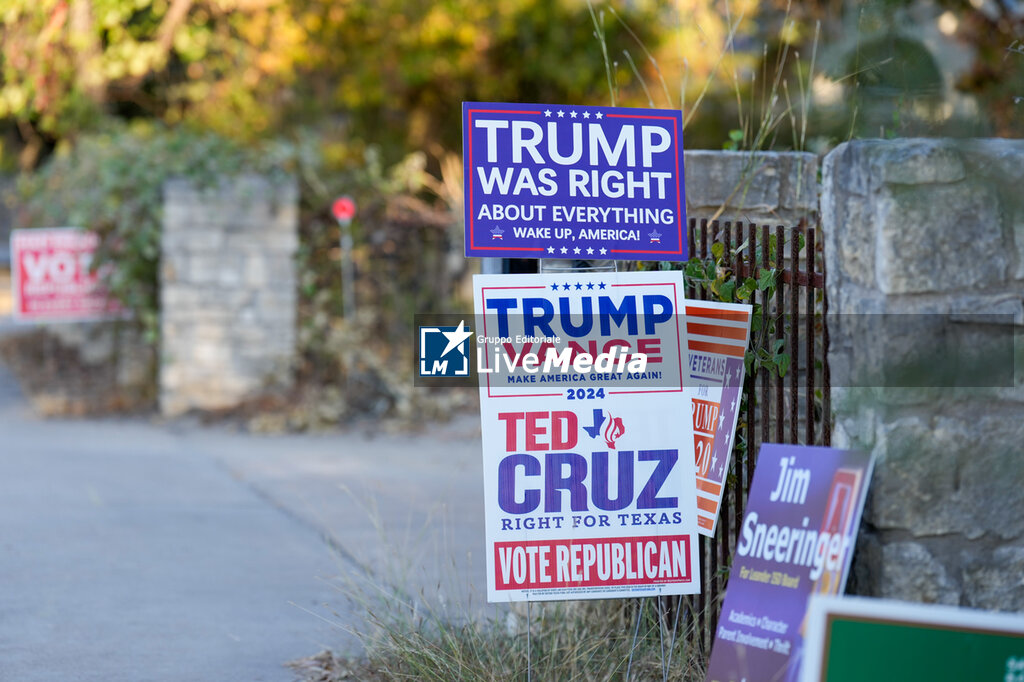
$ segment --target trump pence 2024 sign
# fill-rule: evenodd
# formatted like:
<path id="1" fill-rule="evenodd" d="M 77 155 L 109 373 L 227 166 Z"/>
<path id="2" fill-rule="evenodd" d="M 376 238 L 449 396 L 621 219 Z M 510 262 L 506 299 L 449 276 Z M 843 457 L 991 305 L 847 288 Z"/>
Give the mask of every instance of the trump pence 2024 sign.
<path id="1" fill-rule="evenodd" d="M 681 111 L 673 110 L 639 109 L 607 107 L 467 102 L 463 104 L 466 256 L 481 257 L 653 260 L 686 261 L 687 257 Z"/>
<path id="2" fill-rule="evenodd" d="M 489 602 L 629 597 L 695 593 L 700 591 L 696 494 L 688 395 L 682 390 L 682 357 L 685 352 L 683 281 L 680 271 L 660 272 L 482 275 L 474 276 L 477 344 L 483 362 L 480 381 Z M 631 363 L 581 363 L 585 356 L 623 358 L 623 351 L 631 357 L 645 355 L 644 370 Z M 489 372 L 507 361 L 521 367 L 538 365 L 537 356 L 550 368 L 533 372 Z M 571 370 L 562 373 L 547 361 L 562 350 L 575 361 Z"/>

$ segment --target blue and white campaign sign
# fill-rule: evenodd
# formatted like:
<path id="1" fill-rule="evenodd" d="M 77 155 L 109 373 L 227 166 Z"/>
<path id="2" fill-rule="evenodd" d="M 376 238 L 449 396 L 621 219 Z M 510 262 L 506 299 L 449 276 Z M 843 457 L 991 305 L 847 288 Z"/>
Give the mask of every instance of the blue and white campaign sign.
<path id="1" fill-rule="evenodd" d="M 497 257 L 687 261 L 687 248 L 681 111 L 675 110 L 639 109 L 589 106 L 463 102 L 463 116 L 465 203 L 465 255 L 476 257 Z"/>
<path id="2" fill-rule="evenodd" d="M 475 332 L 478 350 L 484 475 L 488 602 L 613 598 L 696 593 L 700 588 L 695 465 L 689 399 L 684 391 L 683 359 L 687 346 L 681 271 L 662 271 L 564 274 L 478 275 L 474 277 Z"/>

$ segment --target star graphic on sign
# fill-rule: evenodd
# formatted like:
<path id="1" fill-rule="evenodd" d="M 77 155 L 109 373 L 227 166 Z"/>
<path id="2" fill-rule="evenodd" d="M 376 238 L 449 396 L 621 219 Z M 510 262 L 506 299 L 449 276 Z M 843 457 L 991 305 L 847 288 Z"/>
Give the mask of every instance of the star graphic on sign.
<path id="1" fill-rule="evenodd" d="M 564 116 L 564 111 L 560 110 L 556 113 L 559 118 L 563 118 Z"/>
<path id="2" fill-rule="evenodd" d="M 741 372 L 741 368 L 739 367 L 737 367 L 735 373 L 736 378 L 738 379 L 740 376 Z"/>
<path id="3" fill-rule="evenodd" d="M 600 252 L 601 255 L 605 255 L 607 253 L 607 249 L 602 247 L 599 252 Z"/>
<path id="4" fill-rule="evenodd" d="M 584 286 L 580 283 L 578 281 L 575 285 L 575 289 L 577 290 L 581 290 L 583 287 Z"/>
<path id="5" fill-rule="evenodd" d="M 579 247 L 574 247 L 573 252 L 578 255 L 579 254 L 581 253 L 581 248 Z"/>
<path id="6" fill-rule="evenodd" d="M 471 331 L 465 329 L 463 319 L 455 330 L 448 332 L 440 332 L 449 341 L 440 357 L 443 357 L 453 350 L 457 348 L 467 339 L 472 335 Z"/>
<path id="7" fill-rule="evenodd" d="M 555 251 L 555 249 L 553 246 L 549 246 L 547 250 L 549 254 L 550 252 L 552 255 Z"/>
<path id="8" fill-rule="evenodd" d="M 598 120 L 602 119 L 603 115 L 601 112 L 597 112 L 595 115 Z"/>
<path id="9" fill-rule="evenodd" d="M 731 407 L 734 411 L 735 409 L 736 403 L 735 398 L 731 403 Z"/>
<path id="10" fill-rule="evenodd" d="M 724 473 L 724 463 L 725 465 L 724 461 L 723 463 L 719 468 L 719 475 L 720 479 L 723 475 Z"/>
<path id="11" fill-rule="evenodd" d="M 721 414 L 719 418 L 719 423 L 718 428 L 721 428 L 724 422 L 725 415 L 723 414 Z"/>
<path id="12" fill-rule="evenodd" d="M 563 290 L 568 290 L 570 289 L 570 285 L 568 283 L 564 283 L 562 286 Z"/>
<path id="13" fill-rule="evenodd" d="M 592 255 L 594 253 L 594 249 L 592 247 L 588 247 L 587 249 L 587 253 L 588 255 Z"/>
<path id="14" fill-rule="evenodd" d="M 577 117 L 577 112 L 575 111 L 571 111 L 570 114 L 571 118 L 575 118 L 574 119 Z"/>
<path id="15" fill-rule="evenodd" d="M 553 291 L 557 291 L 558 290 L 558 286 L 557 283 L 553 283 L 551 286 L 551 288 Z"/>
<path id="16" fill-rule="evenodd" d="M 718 457 L 717 456 L 717 452 L 713 457 L 711 463 L 712 468 L 714 468 L 717 462 Z"/>
<path id="17" fill-rule="evenodd" d="M 561 247 L 560 251 L 562 254 L 566 254 L 568 250 L 567 247 L 563 247 L 565 246 Z"/>
<path id="18" fill-rule="evenodd" d="M 585 111 L 583 114 L 583 116 L 585 119 L 589 119 L 590 117 L 590 113 L 589 111 Z"/>
<path id="19" fill-rule="evenodd" d="M 605 289 L 605 285 L 602 281 L 600 284 L 599 282 L 599 288 L 600 290 L 604 290 Z"/>
<path id="20" fill-rule="evenodd" d="M 725 434 L 725 439 L 724 444 L 726 448 L 730 448 L 730 444 L 731 434 L 726 433 L 728 434 Z"/>
<path id="21" fill-rule="evenodd" d="M 550 117 L 551 113 L 551 111 L 550 110 L 546 110 L 542 113 L 544 113 L 545 117 Z"/>
<path id="22" fill-rule="evenodd" d="M 588 282 L 587 287 L 588 290 L 592 290 L 594 289 L 594 285 L 593 282 Z"/>

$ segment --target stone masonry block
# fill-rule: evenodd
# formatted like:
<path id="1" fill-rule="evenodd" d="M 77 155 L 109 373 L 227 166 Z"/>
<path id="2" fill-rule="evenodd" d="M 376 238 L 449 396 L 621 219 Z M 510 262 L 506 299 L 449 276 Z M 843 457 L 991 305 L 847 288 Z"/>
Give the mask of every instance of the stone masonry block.
<path id="1" fill-rule="evenodd" d="M 960 590 L 954 578 L 950 576 L 943 564 L 937 559 L 921 544 L 914 542 L 899 542 L 882 546 L 881 574 L 877 578 L 878 583 L 875 592 L 878 597 L 917 602 L 956 605 L 960 604 Z"/>
<path id="2" fill-rule="evenodd" d="M 203 254 L 192 254 L 189 259 L 189 264 L 187 277 L 189 282 L 199 285 L 214 285 L 220 282 L 222 274 L 226 269 L 230 269 L 229 263 L 221 254 L 213 253 L 205 253 Z"/>
<path id="3" fill-rule="evenodd" d="M 968 605 L 978 608 L 1019 612 L 1024 611 L 1024 546 L 1019 543 L 1002 546 L 989 553 L 965 557 L 966 566 L 963 577 L 964 597 Z"/>
<path id="4" fill-rule="evenodd" d="M 190 252 L 217 251 L 223 247 L 225 239 L 222 231 L 207 225 L 203 225 L 198 229 L 183 230 L 171 233 L 165 232 L 162 237 L 162 247 L 165 251 L 176 252 Z"/>
<path id="5" fill-rule="evenodd" d="M 178 319 L 189 317 L 191 310 L 197 308 L 203 300 L 204 296 L 203 290 L 190 285 L 184 285 L 163 281 L 161 288 L 161 295 L 163 314 L 165 318 L 169 316 Z"/>
<path id="6" fill-rule="evenodd" d="M 960 145 L 960 151 L 967 160 L 970 172 L 982 178 L 998 192 L 1014 246 L 1012 253 L 1015 258 L 1014 277 L 1018 279 L 1024 279 L 1024 193 L 1020 192 L 1024 184 L 1024 140 L 1014 139 L 984 139 L 963 141 Z"/>
<path id="7" fill-rule="evenodd" d="M 1013 233 L 1013 239 L 1015 247 L 1015 253 L 1017 260 L 1017 264 L 1014 273 L 1014 277 L 1019 280 L 1024 279 L 1024 215 L 1019 215 L 1012 225 Z"/>
<path id="8" fill-rule="evenodd" d="M 916 297 L 908 301 L 916 305 L 906 307 L 895 305 L 908 302 L 904 296 L 884 315 L 870 310 L 848 310 L 845 315 L 829 315 L 831 381 L 834 387 L 884 388 L 870 397 L 871 401 L 883 405 L 934 404 L 952 398 L 952 388 L 988 390 L 1013 387 L 1015 363 L 1014 335 L 1017 319 L 1024 319 L 1021 299 L 1008 295 L 984 297 L 941 297 Z M 866 402 L 853 409 L 862 410 Z"/>
<path id="9" fill-rule="evenodd" d="M 886 294 L 901 294 L 934 291 L 953 291 L 996 284 L 1004 280 L 1007 267 L 1006 253 L 1003 244 L 999 200 L 992 189 L 979 182 L 963 182 L 949 185 L 929 185 L 889 187 L 876 203 L 875 217 L 877 253 L 876 269 L 879 289 Z"/>
<path id="10" fill-rule="evenodd" d="M 723 205 L 759 212 L 771 212 L 780 206 L 779 188 L 779 175 L 776 167 L 748 154 L 739 152 L 729 153 L 717 153 L 708 156 L 701 152 L 695 152 L 687 159 L 686 168 L 687 199 L 692 205 L 713 208 Z"/>
<path id="11" fill-rule="evenodd" d="M 869 176 L 863 161 L 864 151 L 852 143 L 843 143 L 827 155 L 823 163 L 822 200 L 821 211 L 822 226 L 827 242 L 825 252 L 830 300 L 839 304 L 837 312 L 847 312 L 841 301 L 847 282 L 871 288 L 875 283 L 874 235 L 868 196 L 876 179 Z"/>
<path id="12" fill-rule="evenodd" d="M 950 183 L 962 180 L 965 176 L 964 164 L 960 154 L 952 142 L 947 140 L 927 139 L 908 139 L 884 146 L 879 162 L 881 166 L 882 178 L 885 183 L 916 185 L 936 183 Z"/>
<path id="13" fill-rule="evenodd" d="M 216 281 L 220 286 L 226 289 L 233 289 L 241 287 L 244 283 L 245 278 L 244 267 L 240 258 L 234 257 L 235 258 L 225 259 L 223 266 L 219 269 Z"/>
<path id="14" fill-rule="evenodd" d="M 807 153 L 751 152 L 728 152 L 695 150 L 685 152 L 685 179 L 688 211 L 695 217 L 708 217 L 720 207 L 725 206 L 723 216 L 756 221 L 764 221 L 780 217 L 780 212 L 792 213 L 789 219 L 795 222 L 795 216 L 815 213 L 817 209 L 817 156 Z"/>
<path id="15" fill-rule="evenodd" d="M 225 366 L 230 362 L 232 349 L 220 340 L 198 340 L 193 344 L 191 355 L 193 360 L 199 365 L 209 367 Z"/>
<path id="16" fill-rule="evenodd" d="M 296 232 L 273 231 L 257 235 L 251 231 L 240 230 L 235 232 L 226 233 L 226 241 L 225 248 L 233 252 L 243 251 L 251 249 L 254 244 L 258 244 L 260 249 L 265 252 L 287 258 L 298 249 L 298 238 Z"/>
<path id="17" fill-rule="evenodd" d="M 881 529 L 903 529 L 918 537 L 958 534 L 970 539 L 979 538 L 987 534 L 1008 539 L 1024 536 L 1024 515 L 1007 511 L 1024 509 L 1024 459 L 1019 454 L 1024 439 L 1024 421 L 1012 418 L 1011 412 L 996 414 L 985 406 L 959 405 L 959 417 L 905 417 L 882 425 L 879 431 L 872 500 L 867 516 L 871 523 Z"/>
<path id="18" fill-rule="evenodd" d="M 261 289 L 267 286 L 269 282 L 268 269 L 268 258 L 260 253 L 250 253 L 245 256 L 244 282 L 246 286 L 257 289 Z"/>
<path id="19" fill-rule="evenodd" d="M 960 290 L 966 287 L 979 288 L 1002 283 L 1010 262 L 1004 238 L 1004 205 L 1006 197 L 984 176 L 982 163 L 951 140 L 908 140 L 889 141 L 871 140 L 844 143 L 831 152 L 823 162 L 822 214 L 831 291 L 841 292 L 847 282 L 878 289 L 882 294 L 903 294 Z"/>
<path id="20" fill-rule="evenodd" d="M 817 214 L 819 209 L 819 192 L 818 179 L 819 161 L 817 155 L 806 153 L 779 153 L 780 181 L 780 204 L 782 208 L 808 214 Z"/>

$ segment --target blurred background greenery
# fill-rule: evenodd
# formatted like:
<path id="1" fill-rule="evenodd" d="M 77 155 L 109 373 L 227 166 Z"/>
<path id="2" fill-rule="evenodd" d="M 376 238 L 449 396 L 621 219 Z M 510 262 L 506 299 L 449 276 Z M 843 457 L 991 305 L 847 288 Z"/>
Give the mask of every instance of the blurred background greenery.
<path id="1" fill-rule="evenodd" d="M 314 130 L 329 166 L 360 160 L 369 144 L 378 148 L 387 166 L 415 150 L 427 152 L 435 176 L 445 152 L 459 150 L 461 100 L 608 103 L 681 107 L 688 112 L 688 148 L 757 147 L 825 149 L 852 136 L 935 135 L 1019 135 L 1022 128 L 1024 5 L 1012 0 L 913 0 L 755 2 L 751 0 L 595 1 L 579 0 L 265 0 L 4 0 L 0 7 L 0 167 L 30 169 L 81 136 L 120 122 L 150 122 L 204 129 L 244 142 Z M 777 124 L 771 135 L 757 135 L 769 110 Z"/>
<path id="2" fill-rule="evenodd" d="M 203 185 L 237 172 L 287 173 L 300 179 L 301 197 L 299 268 L 299 384 L 315 388 L 307 400 L 332 423 L 344 409 L 341 387 L 363 382 L 376 397 L 356 403 L 395 405 L 408 393 L 403 377 L 385 377 L 389 356 L 407 351 L 412 314 L 455 310 L 472 264 L 462 257 L 461 102 L 465 100 L 649 106 L 683 109 L 687 149 L 800 150 L 821 153 L 852 137 L 1020 136 L 1024 128 L 1024 4 L 1013 0 L 501 0 L 0 0 L 0 181 L 20 173 L 17 196 L 8 200 L 18 227 L 77 225 L 97 231 L 104 238 L 96 265 L 111 264 L 108 285 L 132 310 L 150 344 L 158 340 L 161 192 L 165 178 L 184 175 Z M 343 320 L 338 226 L 327 210 L 333 197 L 351 194 L 359 205 L 352 256 L 362 320 Z M 372 358 L 345 358 L 354 334 L 391 340 Z"/>

